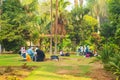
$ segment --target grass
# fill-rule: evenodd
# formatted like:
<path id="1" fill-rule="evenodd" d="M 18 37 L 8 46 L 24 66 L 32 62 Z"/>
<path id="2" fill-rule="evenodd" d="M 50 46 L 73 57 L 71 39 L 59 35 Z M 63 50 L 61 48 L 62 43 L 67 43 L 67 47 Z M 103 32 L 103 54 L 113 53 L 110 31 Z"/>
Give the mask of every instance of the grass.
<path id="1" fill-rule="evenodd" d="M 85 58 L 82 56 L 78 56 L 74 55 L 74 54 L 69 57 L 60 57 L 60 61 L 56 61 L 52 60 L 54 61 L 49 60 L 42 62 L 27 62 L 21 61 L 22 59 L 20 55 L 16 54 L 4 54 L 0 55 L 0 66 L 22 66 L 25 62 L 27 65 L 28 66 L 37 66 L 37 68 L 30 72 L 30 73 L 26 78 L 25 76 L 24 80 L 93 80 L 86 74 L 90 72 L 91 68 L 91 64 L 88 64 L 95 58 Z M 50 55 L 47 55 L 47 58 L 50 58 Z"/>

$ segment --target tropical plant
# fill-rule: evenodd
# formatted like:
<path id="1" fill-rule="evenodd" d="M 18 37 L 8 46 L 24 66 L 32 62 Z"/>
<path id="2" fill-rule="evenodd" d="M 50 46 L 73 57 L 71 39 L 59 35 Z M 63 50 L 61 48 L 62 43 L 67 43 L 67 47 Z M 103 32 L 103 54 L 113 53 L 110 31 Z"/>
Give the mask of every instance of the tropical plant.
<path id="1" fill-rule="evenodd" d="M 66 35 L 64 39 L 63 37 L 62 43 L 59 45 L 60 49 L 60 50 L 67 51 L 71 51 L 72 47 L 72 43 L 69 37 L 69 35 Z"/>
<path id="2" fill-rule="evenodd" d="M 58 34 L 61 35 L 65 35 L 66 33 L 65 27 L 66 21 L 66 16 L 65 18 L 66 13 L 64 12 L 68 12 L 64 9 L 68 6 L 67 5 L 71 4 L 67 1 L 63 0 L 56 0 L 56 12 L 55 19 L 52 29 L 53 34 L 55 34 L 55 41 L 54 39 L 55 43 L 55 53 L 57 53 L 57 46 L 58 42 L 56 34 L 57 36 Z M 62 39 L 62 38 L 61 37 L 61 39 Z M 59 44 L 60 44 L 60 43 L 59 42 Z"/>
<path id="3" fill-rule="evenodd" d="M 104 16 L 106 17 L 107 15 L 107 5 L 106 0 L 87 0 L 88 4 L 89 9 L 90 7 L 91 12 L 90 12 L 95 18 L 96 16 L 96 18 L 98 22 L 98 33 L 100 33 L 101 23 L 101 17 Z"/>
<path id="4" fill-rule="evenodd" d="M 114 42 L 120 46 L 120 29 L 119 27 L 116 31 L 115 36 L 115 41 L 117 42 Z"/>
<path id="5" fill-rule="evenodd" d="M 116 74 L 116 80 L 119 80 L 120 78 L 120 60 L 119 62 L 120 58 L 120 53 L 115 53 L 113 57 L 110 57 L 110 62 L 109 60 L 108 67 L 109 65 L 108 70 L 110 70 L 115 76 Z"/>
<path id="6" fill-rule="evenodd" d="M 111 43 L 108 43 L 104 44 L 101 51 L 99 52 L 99 56 L 97 58 L 101 60 L 103 64 L 107 64 L 110 60 L 111 57 L 114 57 L 115 53 L 118 53 L 119 51 L 119 47 L 116 45 Z"/>
<path id="7" fill-rule="evenodd" d="M 67 16 L 68 18 L 67 14 L 68 16 L 68 11 L 66 9 L 67 6 L 71 4 L 67 1 L 63 0 L 59 0 L 58 3 L 58 17 L 57 30 L 57 34 L 61 35 L 65 35 L 66 33 L 66 28 L 65 28 L 67 24 Z M 55 31 L 55 20 L 54 18 L 54 23 L 52 28 L 52 32 L 54 35 Z M 55 9 L 55 3 L 53 3 L 53 10 Z M 53 16 L 56 16 L 54 12 L 54 10 L 53 12 Z"/>
<path id="8" fill-rule="evenodd" d="M 119 35 L 120 27 L 120 9 L 119 4 L 120 6 L 120 1 L 116 0 L 109 0 L 108 3 L 109 7 L 108 5 L 109 11 L 109 15 L 110 23 L 113 28 L 114 29 L 110 31 L 115 33 L 114 36 L 114 43 L 115 43 L 119 46 L 120 46 L 120 42 L 119 44 L 120 40 L 119 38 L 120 34 Z"/>
<path id="9" fill-rule="evenodd" d="M 42 34 L 42 33 L 50 35 L 51 33 L 51 35 L 55 37 L 54 34 L 55 36 L 55 32 L 56 34 L 60 35 L 65 35 L 66 33 L 65 27 L 67 19 L 66 21 L 66 12 L 68 12 L 64 9 L 68 6 L 67 5 L 71 4 L 67 1 L 63 0 L 58 0 L 58 7 L 57 5 L 58 9 L 58 13 L 57 11 L 58 15 L 57 24 L 57 28 L 56 27 L 56 22 L 55 24 L 56 20 L 56 1 L 54 0 L 50 0 L 52 1 L 51 6 L 51 8 L 52 12 L 50 12 L 50 1 L 45 1 L 42 3 L 41 3 L 40 7 L 41 5 L 41 14 L 40 12 L 41 16 L 40 23 L 39 25 L 41 30 L 40 29 L 40 34 Z M 53 40 L 53 44 L 55 43 L 55 40 L 52 36 L 51 45 L 52 45 L 52 42 Z M 58 39 L 57 44 L 62 44 L 58 42 L 60 42 Z M 53 15 L 51 15 L 52 21 L 50 18 L 50 13 Z M 42 9 L 43 6 L 45 9 Z M 57 30 L 57 34 L 56 32 L 56 28 Z M 52 46 L 56 46 L 54 45 Z"/>

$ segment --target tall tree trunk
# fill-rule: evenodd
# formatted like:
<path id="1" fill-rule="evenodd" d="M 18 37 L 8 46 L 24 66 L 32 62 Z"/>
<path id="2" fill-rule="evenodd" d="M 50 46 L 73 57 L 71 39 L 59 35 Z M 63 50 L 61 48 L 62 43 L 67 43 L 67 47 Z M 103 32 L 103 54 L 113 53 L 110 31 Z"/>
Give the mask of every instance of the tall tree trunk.
<path id="1" fill-rule="evenodd" d="M 77 7 L 78 5 L 78 0 L 74 0 L 74 6 Z"/>
<path id="2" fill-rule="evenodd" d="M 83 0 L 79 0 L 81 8 L 83 5 Z"/>
<path id="3" fill-rule="evenodd" d="M 97 33 L 100 34 L 100 16 L 98 14 L 97 17 L 98 25 L 98 29 Z"/>
<path id="4" fill-rule="evenodd" d="M 52 29 L 53 25 L 52 20 L 52 0 L 51 1 L 51 26 L 50 35 L 51 33 L 50 42 L 50 54 L 52 54 Z"/>
<path id="5" fill-rule="evenodd" d="M 58 0 L 56 0 L 56 17 L 55 21 L 56 19 L 55 26 L 55 52 L 54 52 L 56 55 L 57 51 L 57 31 L 58 19 Z"/>
<path id="6" fill-rule="evenodd" d="M 0 0 L 0 5 L 2 5 L 3 1 L 4 0 Z"/>

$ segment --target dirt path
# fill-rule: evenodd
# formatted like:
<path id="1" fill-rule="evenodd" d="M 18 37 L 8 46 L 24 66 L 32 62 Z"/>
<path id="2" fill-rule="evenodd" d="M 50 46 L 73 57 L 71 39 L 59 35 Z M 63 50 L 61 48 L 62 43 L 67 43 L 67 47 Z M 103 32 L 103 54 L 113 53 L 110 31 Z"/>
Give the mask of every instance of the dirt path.
<path id="1" fill-rule="evenodd" d="M 78 65 L 79 63 L 83 65 L 88 65 L 92 66 L 92 67 L 91 71 L 87 74 L 86 75 L 90 77 L 91 78 L 93 79 L 91 80 L 115 80 L 115 76 L 113 76 L 113 74 L 105 70 L 104 71 L 103 64 L 99 63 L 101 62 L 96 62 L 89 64 L 90 60 L 89 62 L 88 58 L 81 58 L 79 59 L 74 59 L 74 61 L 78 61 Z M 72 72 L 66 70 L 62 70 L 57 73 L 63 74 L 72 73 L 76 74 L 80 72 L 77 70 L 72 71 L 74 72 L 70 71 Z M 71 64 L 61 63 L 60 64 L 61 66 L 65 65 L 69 65 Z M 79 66 L 76 66 L 76 70 L 77 68 Z M 90 59 L 90 58 L 89 57 L 89 59 Z M 85 63 L 84 64 L 84 62 L 85 62 Z M 74 66 L 74 65 L 73 64 L 73 66 Z"/>
<path id="2" fill-rule="evenodd" d="M 103 65 L 99 62 L 95 62 L 92 66 L 92 70 L 91 71 L 88 75 L 94 80 L 115 80 L 115 76 L 114 76 L 109 72 L 104 70 Z"/>
<path id="3" fill-rule="evenodd" d="M 4 66 L 2 67 L 1 65 L 0 70 L 0 80 L 22 80 L 27 77 L 30 73 L 32 71 L 37 67 L 30 67 L 24 66 L 26 67 L 22 66 Z"/>

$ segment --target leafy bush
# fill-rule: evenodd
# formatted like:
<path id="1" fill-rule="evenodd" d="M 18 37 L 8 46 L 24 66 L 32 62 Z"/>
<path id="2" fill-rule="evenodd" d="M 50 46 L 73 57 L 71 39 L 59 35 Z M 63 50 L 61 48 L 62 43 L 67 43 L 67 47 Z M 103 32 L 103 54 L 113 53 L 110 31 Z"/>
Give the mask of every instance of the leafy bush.
<path id="1" fill-rule="evenodd" d="M 116 79 L 117 80 L 119 80 L 120 78 L 120 53 L 116 53 L 112 58 L 111 56 L 109 63 L 108 62 L 109 69 L 112 73 L 113 71 L 113 74 L 117 76 Z"/>
<path id="2" fill-rule="evenodd" d="M 9 42 L 6 38 L 6 40 L 3 40 L 2 44 L 4 48 L 8 51 L 11 51 L 18 52 L 21 46 L 26 46 L 25 40 L 21 39 L 10 41 Z"/>
<path id="3" fill-rule="evenodd" d="M 105 69 L 111 71 L 114 75 L 118 76 L 116 78 L 116 80 L 119 80 L 120 78 L 120 61 L 119 63 L 120 59 L 120 55 L 119 48 L 117 45 L 111 43 L 107 44 L 109 43 L 105 44 L 104 43 L 102 50 L 99 55 L 101 56 L 96 57 L 100 60 L 101 60 L 104 65 L 104 67 Z"/>
<path id="4" fill-rule="evenodd" d="M 109 61 L 111 56 L 112 58 L 116 52 L 117 54 L 118 50 L 118 46 L 117 46 L 114 44 L 109 43 L 111 44 L 106 43 L 108 44 L 104 44 L 101 51 L 99 52 L 100 54 L 99 55 L 101 56 L 96 57 L 103 62 L 105 64 L 107 64 Z"/>

